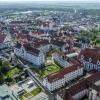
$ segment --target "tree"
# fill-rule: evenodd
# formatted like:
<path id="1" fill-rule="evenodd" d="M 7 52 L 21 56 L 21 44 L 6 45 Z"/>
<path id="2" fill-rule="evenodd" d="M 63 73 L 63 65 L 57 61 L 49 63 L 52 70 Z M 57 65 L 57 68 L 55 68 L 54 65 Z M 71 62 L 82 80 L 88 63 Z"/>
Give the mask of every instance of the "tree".
<path id="1" fill-rule="evenodd" d="M 8 76 L 5 80 L 7 82 L 12 82 L 14 80 Z"/>
<path id="2" fill-rule="evenodd" d="M 4 78 L 1 74 L 0 79 L 0 84 L 3 84 L 4 82 Z"/>
<path id="3" fill-rule="evenodd" d="M 0 66 L 2 66 L 2 59 L 0 59 Z"/>

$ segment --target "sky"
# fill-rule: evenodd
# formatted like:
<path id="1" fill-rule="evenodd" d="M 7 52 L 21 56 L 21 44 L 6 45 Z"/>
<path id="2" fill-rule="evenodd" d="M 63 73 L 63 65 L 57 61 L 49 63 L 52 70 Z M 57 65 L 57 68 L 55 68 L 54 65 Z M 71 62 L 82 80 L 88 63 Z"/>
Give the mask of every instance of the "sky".
<path id="1" fill-rule="evenodd" d="M 1 1 L 11 1 L 9 2 L 14 1 L 12 2 L 19 1 L 17 2 L 21 1 L 19 2 L 24 1 L 47 1 L 45 2 L 50 1 L 62 1 L 60 2 L 65 1 L 85 1 L 89 2 L 93 1 L 96 2 L 100 1 L 100 0 L 0 0 Z"/>

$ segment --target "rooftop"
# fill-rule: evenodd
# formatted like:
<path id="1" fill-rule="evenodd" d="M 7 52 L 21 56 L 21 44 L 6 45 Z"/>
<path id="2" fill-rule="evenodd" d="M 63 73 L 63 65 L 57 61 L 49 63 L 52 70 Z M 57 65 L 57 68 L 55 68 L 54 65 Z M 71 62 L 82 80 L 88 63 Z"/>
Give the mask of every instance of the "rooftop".
<path id="1" fill-rule="evenodd" d="M 3 43 L 6 37 L 6 35 L 1 33 L 0 34 L 0 43 Z"/>
<path id="2" fill-rule="evenodd" d="M 0 99 L 3 100 L 13 100 L 11 99 L 16 100 L 18 99 L 16 99 L 16 95 L 13 91 L 12 92 L 6 84 L 5 84 L 1 86 L 0 87 Z"/>
<path id="3" fill-rule="evenodd" d="M 72 99 L 68 99 L 67 98 L 68 96 L 69 95 L 73 96 L 74 95 L 83 90 L 89 88 L 87 87 L 91 87 L 97 90 L 98 92 L 98 89 L 97 88 L 93 86 L 94 85 L 95 82 L 95 84 L 96 85 L 95 81 L 96 82 L 100 82 L 100 72 L 98 72 L 90 76 L 85 79 L 81 80 L 76 84 L 72 86 L 68 89 L 64 90 L 66 91 L 65 94 L 65 98 L 64 96 L 65 100 L 66 100 L 66 98 L 67 100 L 71 100 Z M 92 86 L 90 83 L 92 83 L 93 84 Z"/>
<path id="4" fill-rule="evenodd" d="M 94 64 L 98 62 L 96 61 L 100 61 L 100 51 L 99 53 L 100 49 L 98 48 L 94 48 L 96 49 L 86 49 L 81 51 L 79 55 L 79 59 L 80 58 L 82 54 L 85 58 L 83 59 L 88 60 L 90 57 L 92 59 L 92 63 L 94 63 Z"/>
<path id="5" fill-rule="evenodd" d="M 74 65 L 73 65 L 69 67 L 64 68 L 56 73 L 52 74 L 47 76 L 48 81 L 51 83 L 55 81 L 63 78 L 65 74 L 69 73 L 75 70 L 76 70 L 82 66 L 80 64 L 76 64 Z"/>

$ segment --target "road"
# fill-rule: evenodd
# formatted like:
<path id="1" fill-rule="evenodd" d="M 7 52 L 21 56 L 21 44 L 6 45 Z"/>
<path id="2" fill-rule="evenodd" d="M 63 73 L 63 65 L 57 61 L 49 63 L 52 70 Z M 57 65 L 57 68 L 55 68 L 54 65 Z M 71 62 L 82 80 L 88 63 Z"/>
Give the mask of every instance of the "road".
<path id="1" fill-rule="evenodd" d="M 24 71 L 28 73 L 28 74 L 35 83 L 44 91 L 45 91 L 45 92 L 49 97 L 50 100 L 56 100 L 54 94 L 49 91 L 43 84 L 44 83 L 41 83 L 37 77 L 35 75 L 29 68 L 28 66 L 23 64 L 20 60 L 18 60 L 19 62 L 25 69 Z"/>

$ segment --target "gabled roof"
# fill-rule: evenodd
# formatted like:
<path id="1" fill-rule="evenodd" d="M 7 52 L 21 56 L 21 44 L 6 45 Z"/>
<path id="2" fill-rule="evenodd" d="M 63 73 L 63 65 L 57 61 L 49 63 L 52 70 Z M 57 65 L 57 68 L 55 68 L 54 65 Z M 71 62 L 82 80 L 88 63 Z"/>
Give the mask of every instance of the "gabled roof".
<path id="1" fill-rule="evenodd" d="M 51 83 L 58 80 L 63 78 L 64 77 L 62 73 L 58 72 L 56 73 L 55 73 L 51 75 L 50 74 L 47 78 L 50 83 Z"/>
<path id="2" fill-rule="evenodd" d="M 68 89 L 66 89 L 64 100 L 67 100 L 65 99 L 69 96 L 67 95 L 71 95 L 72 96 L 84 90 L 85 89 L 89 89 L 87 88 L 91 85 L 90 84 L 89 85 L 87 81 L 91 82 L 93 84 L 99 80 L 100 80 L 100 72 L 96 72 L 96 73 L 85 79 L 81 80 L 76 84 L 72 86 Z M 71 99 L 67 99 L 68 100 L 73 100 Z"/>
<path id="3" fill-rule="evenodd" d="M 44 40 L 42 39 L 37 41 L 34 43 L 35 48 L 36 47 L 37 48 L 41 46 L 44 46 L 49 44 L 49 41 L 48 40 Z"/>
<path id="4" fill-rule="evenodd" d="M 25 44 L 24 47 L 27 52 L 33 55 L 38 56 L 40 52 L 39 50 L 33 47 L 29 44 Z"/>
<path id="5" fill-rule="evenodd" d="M 38 56 L 40 52 L 39 50 L 33 47 L 29 44 L 24 44 L 23 46 L 27 52 L 33 55 Z M 19 43 L 18 42 L 15 46 L 15 48 L 21 49 L 22 45 Z"/>
<path id="6" fill-rule="evenodd" d="M 64 74 L 65 75 L 76 70 L 82 66 L 80 64 L 76 64 L 74 65 L 73 65 L 69 67 L 64 68 L 56 73 L 52 74 L 47 76 L 48 81 L 51 83 L 53 82 L 61 79 L 64 78 Z"/>
<path id="7" fill-rule="evenodd" d="M 21 44 L 17 42 L 15 45 L 15 49 L 16 48 L 20 49 L 22 45 Z"/>
<path id="8" fill-rule="evenodd" d="M 84 60 L 89 60 L 90 57 L 92 59 L 92 63 L 96 64 L 98 60 L 99 62 L 100 60 L 100 52 L 99 48 L 94 48 L 96 49 L 86 49 L 81 51 L 79 55 L 79 59 L 80 59 L 82 54 L 84 56 Z"/>
<path id="9" fill-rule="evenodd" d="M 61 41 L 56 40 L 52 40 L 51 43 L 54 45 L 58 45 L 56 46 L 62 47 L 65 43 Z"/>
<path id="10" fill-rule="evenodd" d="M 0 43 L 3 43 L 6 37 L 6 35 L 1 33 L 0 34 Z"/>

